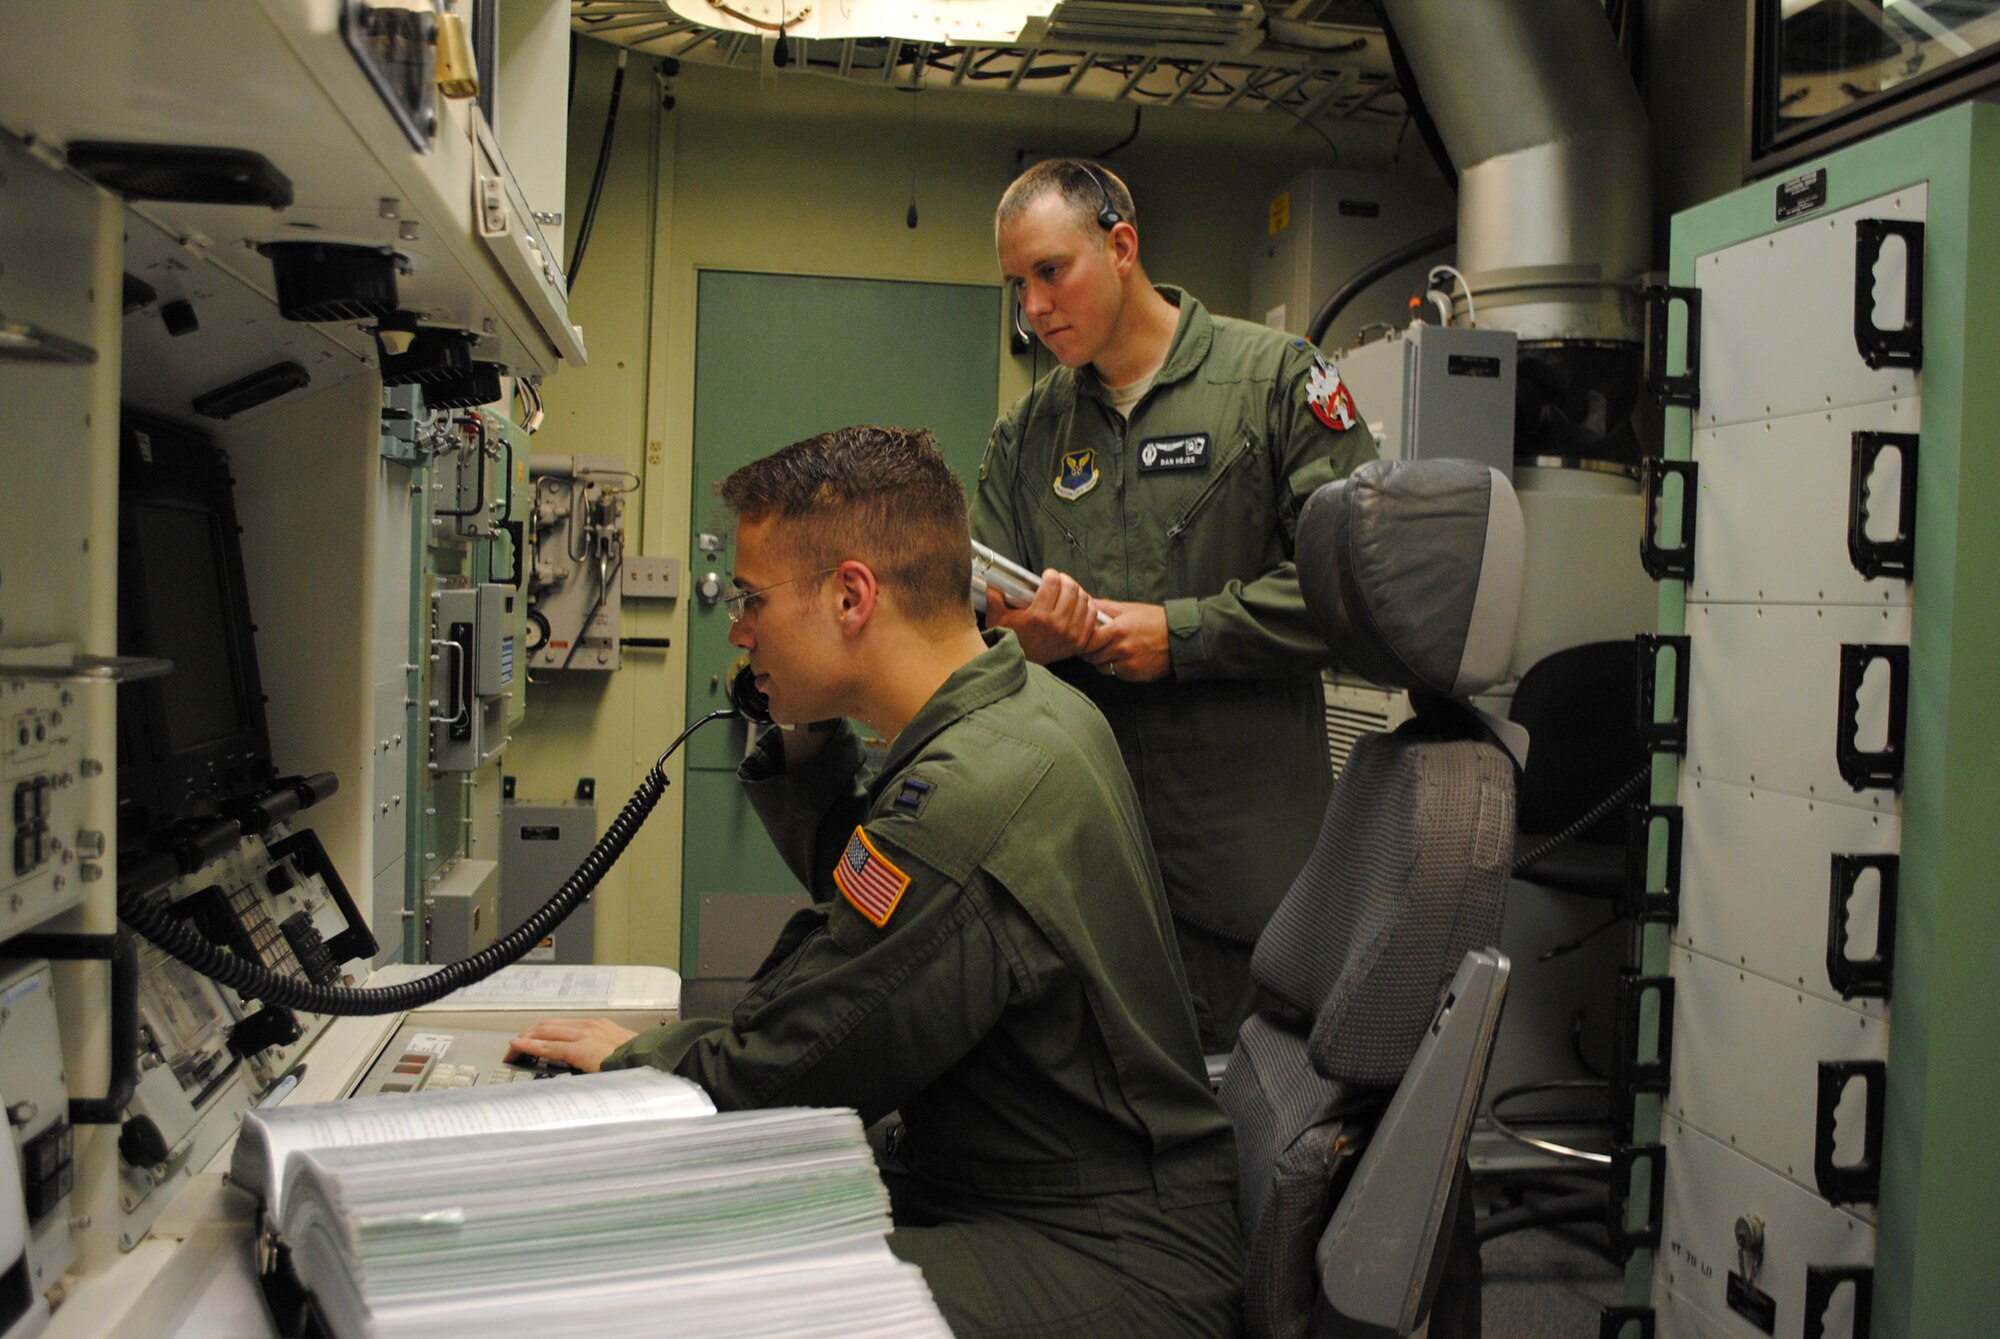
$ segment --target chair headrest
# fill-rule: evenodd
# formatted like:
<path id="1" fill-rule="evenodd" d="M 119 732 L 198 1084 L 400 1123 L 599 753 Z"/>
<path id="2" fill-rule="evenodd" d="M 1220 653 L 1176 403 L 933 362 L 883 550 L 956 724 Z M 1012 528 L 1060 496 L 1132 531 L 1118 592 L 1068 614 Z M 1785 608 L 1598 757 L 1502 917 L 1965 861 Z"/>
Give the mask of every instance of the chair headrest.
<path id="1" fill-rule="evenodd" d="M 1347 478 L 1319 487 L 1300 512 L 1296 556 L 1304 601 L 1337 661 L 1378 685 L 1463 698 L 1505 680 L 1511 660 L 1522 585 L 1525 533 L 1520 506 L 1509 481 L 1492 468 L 1465 460 L 1370 461 Z"/>

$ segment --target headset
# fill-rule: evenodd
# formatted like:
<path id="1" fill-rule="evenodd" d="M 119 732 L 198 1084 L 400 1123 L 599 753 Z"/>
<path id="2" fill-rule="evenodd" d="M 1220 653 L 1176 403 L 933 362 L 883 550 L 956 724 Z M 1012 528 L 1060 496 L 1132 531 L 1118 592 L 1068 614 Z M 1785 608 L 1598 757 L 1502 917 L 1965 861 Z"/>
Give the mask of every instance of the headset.
<path id="1" fill-rule="evenodd" d="M 1075 163 L 1099 188 L 1103 206 L 1095 216 L 1097 224 L 1107 234 L 1126 218 L 1117 207 L 1110 193 L 1106 174 L 1087 160 L 1075 159 Z M 1027 398 L 1027 411 L 1023 421 L 1023 437 L 1033 422 L 1035 408 L 1040 391 L 1039 378 L 1031 380 L 1031 388 Z M 1014 470 L 1014 485 L 1017 489 L 1021 467 L 1020 450 L 1017 442 Z M 1023 331 L 1033 362 L 1039 362 L 1031 337 Z M 1015 308 L 1016 328 L 1019 332 L 1020 308 L 1018 302 Z"/>
<path id="2" fill-rule="evenodd" d="M 1124 221 L 1124 217 L 1115 204 L 1108 188 L 1108 184 L 1098 168 L 1080 158 L 1077 163 L 1099 188 L 1104 206 L 1096 213 L 1096 220 L 1101 229 L 1108 232 Z"/>

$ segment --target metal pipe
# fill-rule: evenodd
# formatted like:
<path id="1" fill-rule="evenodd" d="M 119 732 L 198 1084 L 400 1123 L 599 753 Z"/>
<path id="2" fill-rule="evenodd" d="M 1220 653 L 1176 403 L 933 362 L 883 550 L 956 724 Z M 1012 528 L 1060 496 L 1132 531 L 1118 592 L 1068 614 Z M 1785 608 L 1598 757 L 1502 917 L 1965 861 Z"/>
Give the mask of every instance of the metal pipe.
<path id="1" fill-rule="evenodd" d="M 1651 165 L 1650 124 L 1598 0 L 1486 0 L 1446 5 L 1416 0 L 1381 0 L 1383 12 L 1405 54 L 1459 178 L 1458 266 L 1480 298 L 1481 326 L 1514 330 L 1524 342 L 1550 340 L 1640 341 L 1642 328 L 1636 280 L 1651 264 Z"/>

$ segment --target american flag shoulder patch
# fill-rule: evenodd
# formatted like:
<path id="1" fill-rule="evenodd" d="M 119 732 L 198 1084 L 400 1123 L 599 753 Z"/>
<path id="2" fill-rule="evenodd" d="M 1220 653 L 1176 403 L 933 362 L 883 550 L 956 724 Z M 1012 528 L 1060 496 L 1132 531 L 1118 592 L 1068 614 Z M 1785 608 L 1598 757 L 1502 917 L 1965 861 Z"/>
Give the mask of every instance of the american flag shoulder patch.
<path id="1" fill-rule="evenodd" d="M 857 825 L 833 871 L 834 880 L 844 897 L 861 915 L 878 928 L 884 927 L 910 882 L 910 878 L 873 846 L 862 827 Z"/>

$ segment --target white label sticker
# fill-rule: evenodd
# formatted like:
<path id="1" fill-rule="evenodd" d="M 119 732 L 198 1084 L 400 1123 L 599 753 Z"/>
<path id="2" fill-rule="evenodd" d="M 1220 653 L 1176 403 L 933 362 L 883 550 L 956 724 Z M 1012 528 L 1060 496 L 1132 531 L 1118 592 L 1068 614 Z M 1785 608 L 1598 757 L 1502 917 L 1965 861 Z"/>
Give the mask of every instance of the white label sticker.
<path id="1" fill-rule="evenodd" d="M 413 1053 L 441 1056 L 447 1052 L 455 1039 L 452 1034 L 436 1034 L 420 1033 L 413 1036 L 403 1048 L 404 1053 Z"/>

